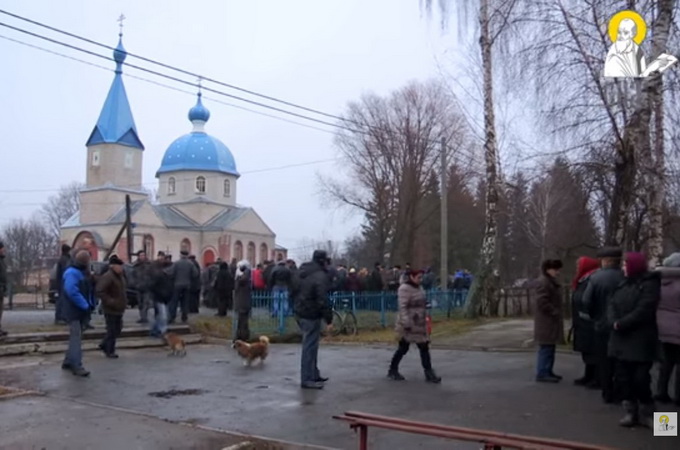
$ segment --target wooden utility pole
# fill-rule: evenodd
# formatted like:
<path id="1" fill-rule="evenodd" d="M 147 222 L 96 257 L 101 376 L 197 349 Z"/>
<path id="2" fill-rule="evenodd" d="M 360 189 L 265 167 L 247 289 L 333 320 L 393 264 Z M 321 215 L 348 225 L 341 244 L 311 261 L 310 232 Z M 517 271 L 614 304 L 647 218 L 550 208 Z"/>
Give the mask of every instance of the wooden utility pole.
<path id="1" fill-rule="evenodd" d="M 445 139 L 441 138 L 441 186 L 440 190 L 441 206 L 441 229 L 440 233 L 441 237 L 441 252 L 440 277 L 441 289 L 444 290 L 447 288 L 448 276 L 448 213 L 447 209 L 448 204 L 447 195 L 448 191 L 447 180 L 447 169 L 446 146 Z"/>
<path id="2" fill-rule="evenodd" d="M 132 262 L 133 244 L 132 224 L 131 217 L 131 203 L 130 196 L 126 195 L 125 199 L 126 219 L 125 225 L 126 230 L 127 240 L 127 248 L 128 262 L 130 263 Z"/>

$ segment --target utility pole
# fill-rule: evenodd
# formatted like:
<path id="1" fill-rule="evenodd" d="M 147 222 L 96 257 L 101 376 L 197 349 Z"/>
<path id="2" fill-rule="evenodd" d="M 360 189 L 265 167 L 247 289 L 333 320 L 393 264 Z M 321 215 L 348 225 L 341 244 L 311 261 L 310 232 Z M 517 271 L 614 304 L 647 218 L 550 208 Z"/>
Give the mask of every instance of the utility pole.
<path id="1" fill-rule="evenodd" d="M 132 225 L 131 216 L 131 203 L 130 196 L 126 195 L 125 199 L 126 217 L 126 224 L 127 246 L 128 262 L 130 263 L 132 262 L 133 244 Z"/>
<path id="2" fill-rule="evenodd" d="M 441 237 L 441 248 L 440 281 L 442 290 L 447 290 L 448 272 L 448 213 L 447 209 L 448 204 L 447 195 L 448 191 L 447 182 L 447 164 L 446 151 L 447 149 L 445 139 L 441 138 L 441 186 L 440 190 L 441 208 L 441 229 L 440 233 Z"/>

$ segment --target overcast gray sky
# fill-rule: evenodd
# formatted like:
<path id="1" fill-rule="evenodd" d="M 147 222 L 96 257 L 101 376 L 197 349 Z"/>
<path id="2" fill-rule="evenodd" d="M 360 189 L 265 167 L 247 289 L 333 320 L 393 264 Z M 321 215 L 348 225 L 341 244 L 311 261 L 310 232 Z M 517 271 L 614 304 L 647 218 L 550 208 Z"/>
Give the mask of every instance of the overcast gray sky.
<path id="1" fill-rule="evenodd" d="M 127 0 L 0 0 L 1 8 L 110 45 L 117 44 L 118 15 L 125 13 L 124 44 L 128 51 L 196 72 L 219 80 L 333 114 L 342 114 L 346 103 L 369 91 L 386 94 L 412 80 L 439 76 L 436 61 L 444 44 L 456 44 L 450 36 L 440 34 L 437 21 L 430 23 L 420 16 L 418 0 L 177 0 L 151 1 Z M 0 185 L 0 226 L 15 217 L 29 217 L 59 186 L 85 178 L 85 143 L 94 126 L 113 77 L 113 62 L 92 57 L 1 27 L 0 36 L 17 39 L 106 66 L 107 71 L 0 39 L 0 53 L 3 59 L 0 72 L 1 118 L 3 133 Z M 361 216 L 348 217 L 324 206 L 319 196 L 315 173 L 337 175 L 337 164 L 327 162 L 271 171 L 261 170 L 333 158 L 333 135 L 210 101 L 217 96 L 206 92 L 206 104 L 212 114 L 206 130 L 223 141 L 233 151 L 240 173 L 238 203 L 254 207 L 276 233 L 278 243 L 293 249 L 304 239 L 331 239 L 340 241 L 357 232 Z M 195 95 L 179 92 L 126 76 L 125 82 L 139 134 L 144 144 L 144 183 L 149 189 L 156 186 L 155 172 L 169 143 L 191 130 L 186 111 L 195 103 Z M 0 14 L 0 21 L 62 39 L 66 39 Z M 189 91 L 194 89 L 127 68 L 124 73 L 145 77 Z M 278 113 L 231 100 L 235 104 L 283 117 Z M 92 50 L 109 54 L 107 50 L 87 45 Z"/>

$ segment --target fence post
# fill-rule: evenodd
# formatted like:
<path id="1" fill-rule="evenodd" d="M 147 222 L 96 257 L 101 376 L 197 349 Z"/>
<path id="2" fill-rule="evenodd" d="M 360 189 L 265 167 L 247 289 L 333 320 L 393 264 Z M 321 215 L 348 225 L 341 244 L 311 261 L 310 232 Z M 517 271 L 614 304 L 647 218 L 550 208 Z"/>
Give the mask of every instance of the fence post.
<path id="1" fill-rule="evenodd" d="M 235 307 L 232 311 L 232 316 L 233 314 L 232 321 L 232 341 L 235 341 L 237 337 L 238 319 L 238 312 L 237 314 Z"/>
<path id="2" fill-rule="evenodd" d="M 385 291 L 383 290 L 380 295 L 380 302 L 381 300 L 380 309 L 380 319 L 381 325 L 384 329 L 386 326 L 386 306 Z"/>
<path id="3" fill-rule="evenodd" d="M 278 291 L 277 293 L 278 299 L 274 299 L 274 301 L 278 301 L 279 306 L 278 309 L 278 331 L 280 337 L 285 333 L 285 317 L 284 312 L 283 295 L 282 297 Z"/>

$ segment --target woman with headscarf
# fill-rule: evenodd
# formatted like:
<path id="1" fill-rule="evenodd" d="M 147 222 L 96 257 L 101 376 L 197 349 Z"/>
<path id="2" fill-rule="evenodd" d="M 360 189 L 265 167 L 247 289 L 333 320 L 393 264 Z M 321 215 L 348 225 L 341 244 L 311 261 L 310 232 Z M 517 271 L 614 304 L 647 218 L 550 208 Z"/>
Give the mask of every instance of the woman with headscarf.
<path id="1" fill-rule="evenodd" d="M 624 264 L 625 279 L 613 294 L 608 304 L 607 321 L 612 330 L 608 347 L 608 355 L 617 360 L 616 376 L 622 390 L 623 404 L 626 414 L 620 422 L 620 426 L 629 427 L 639 424 L 649 427 L 653 427 L 653 414 L 655 410 L 652 396 L 650 371 L 656 356 L 657 344 L 657 335 L 656 314 L 661 288 L 659 272 L 649 272 L 647 258 L 641 253 L 627 253 Z"/>
<path id="2" fill-rule="evenodd" d="M 544 260 L 541 266 L 542 274 L 539 280 L 536 291 L 536 306 L 534 316 L 534 341 L 538 345 L 536 381 L 555 383 L 561 381 L 562 377 L 553 372 L 555 357 L 556 345 L 563 342 L 564 338 L 561 287 L 557 279 L 562 266 L 561 260 Z"/>
<path id="3" fill-rule="evenodd" d="M 590 279 L 590 275 L 599 269 L 600 265 L 599 260 L 588 257 L 580 257 L 577 262 L 577 269 L 576 274 L 572 282 L 572 312 L 573 346 L 574 351 L 581 353 L 582 359 L 585 365 L 585 372 L 583 376 L 575 380 L 573 384 L 584 386 L 595 389 L 599 385 L 597 373 L 596 357 L 593 355 L 594 335 L 594 323 L 590 317 L 583 302 L 583 295 Z"/>
<path id="4" fill-rule="evenodd" d="M 680 253 L 674 253 L 663 261 L 663 267 L 657 268 L 661 276 L 661 291 L 660 300 L 657 311 L 658 335 L 662 345 L 663 356 L 659 372 L 656 400 L 662 403 L 670 403 L 672 400 L 668 394 L 668 386 L 675 366 L 675 404 L 680 407 Z"/>

